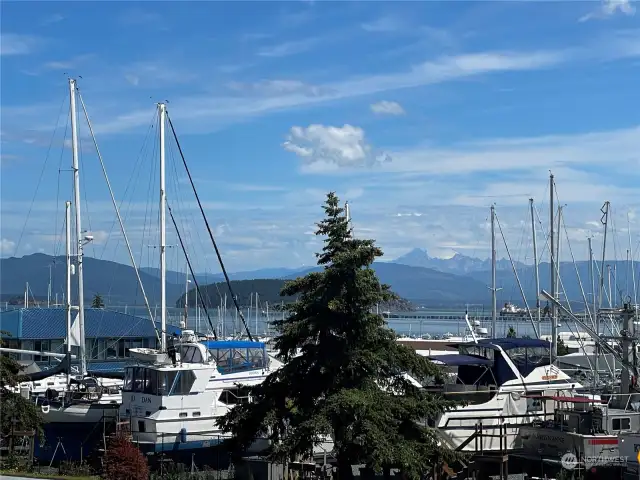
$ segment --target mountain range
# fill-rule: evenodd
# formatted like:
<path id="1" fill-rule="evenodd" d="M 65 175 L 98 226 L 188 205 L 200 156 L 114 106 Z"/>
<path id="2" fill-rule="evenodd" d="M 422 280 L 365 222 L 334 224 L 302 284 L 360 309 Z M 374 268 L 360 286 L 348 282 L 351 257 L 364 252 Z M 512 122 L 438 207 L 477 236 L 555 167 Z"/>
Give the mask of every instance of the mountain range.
<path id="1" fill-rule="evenodd" d="M 422 267 L 459 275 L 467 275 L 474 272 L 491 271 L 491 259 L 482 260 L 477 258 L 467 256 L 457 253 L 453 257 L 444 259 L 442 258 L 430 257 L 425 249 L 415 248 L 406 254 L 394 260 L 393 263 L 401 264 L 418 267 Z M 508 259 L 498 259 L 495 267 L 499 270 L 512 270 L 511 264 Z M 515 261 L 516 268 L 521 268 L 525 264 Z"/>
<path id="2" fill-rule="evenodd" d="M 425 250 L 415 249 L 392 262 L 375 262 L 372 266 L 383 283 L 389 284 L 398 295 L 417 304 L 432 307 L 450 307 L 468 304 L 490 305 L 490 261 L 458 255 L 448 259 L 431 258 Z M 0 296 L 4 302 L 11 298 L 23 298 L 25 287 L 29 282 L 30 298 L 47 298 L 50 267 L 52 284 L 52 298 L 62 300 L 64 291 L 65 265 L 64 257 L 53 257 L 38 253 L 18 258 L 14 257 L 0 259 Z M 143 300 L 134 271 L 130 266 L 85 256 L 85 296 L 88 301 L 98 292 L 108 305 L 142 304 Z M 516 263 L 519 284 L 508 261 L 503 259 L 497 262 L 497 297 L 499 304 L 509 301 L 523 306 L 521 288 L 530 307 L 536 304 L 535 271 L 534 266 Z M 560 264 L 561 292 L 566 292 L 566 298 L 583 303 L 583 289 L 590 303 L 592 290 L 589 276 L 589 262 Z M 301 267 L 296 269 L 274 268 L 228 273 L 232 282 L 266 279 L 291 279 L 320 268 Z M 609 261 L 610 268 L 611 289 L 618 304 L 629 295 L 633 298 L 633 283 L 629 262 Z M 154 268 L 142 268 L 139 273 L 151 305 L 159 304 L 160 283 L 158 270 Z M 178 302 L 185 289 L 185 272 L 168 271 L 167 276 L 167 300 L 170 305 Z M 222 273 L 212 274 L 196 273 L 196 280 L 201 287 L 225 281 Z M 549 290 L 550 271 L 548 262 L 539 265 L 540 288 Z M 609 292 L 609 274 L 604 278 L 604 293 Z M 640 279 L 640 273 L 636 269 L 635 279 Z M 600 282 L 596 279 L 596 291 Z"/>

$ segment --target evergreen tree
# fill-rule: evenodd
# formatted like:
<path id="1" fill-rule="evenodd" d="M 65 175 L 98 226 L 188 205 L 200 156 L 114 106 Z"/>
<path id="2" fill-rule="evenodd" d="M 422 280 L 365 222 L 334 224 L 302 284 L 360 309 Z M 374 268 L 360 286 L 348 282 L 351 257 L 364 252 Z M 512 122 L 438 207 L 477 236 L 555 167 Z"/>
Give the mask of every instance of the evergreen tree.
<path id="1" fill-rule="evenodd" d="M 340 479 L 351 479 L 351 465 L 365 464 L 370 469 L 397 467 L 410 477 L 416 478 L 440 462 L 453 458 L 454 454 L 438 446 L 435 431 L 426 426 L 425 419 L 436 417 L 455 404 L 416 387 L 404 376 L 405 372 L 419 379 L 442 376 L 441 370 L 409 348 L 398 344 L 395 333 L 387 327 L 382 316 L 371 313 L 376 305 L 394 298 L 387 285 L 381 285 L 370 264 L 383 253 L 371 240 L 354 239 L 336 194 L 329 193 L 324 208 L 326 216 L 318 225 L 317 234 L 325 237 L 323 251 L 317 254 L 318 264 L 324 267 L 323 271 L 310 273 L 286 284 L 281 295 L 298 298 L 290 307 L 289 317 L 276 323 L 279 334 L 275 340 L 278 356 L 285 362 L 284 366 L 270 375 L 262 384 L 250 388 L 252 403 L 237 405 L 218 422 L 223 430 L 233 434 L 236 449 L 246 448 L 258 437 L 273 439 L 270 456 L 285 460 L 308 455 L 314 446 L 328 435 L 333 438 Z"/>
<path id="2" fill-rule="evenodd" d="M 24 398 L 19 394 L 14 392 L 14 388 L 17 387 L 22 380 L 20 373 L 21 367 L 19 363 L 9 355 L 4 354 L 0 354 L 0 416 L 1 432 L 3 437 L 9 435 L 12 430 L 12 426 L 14 431 L 39 430 L 41 425 L 41 418 L 39 410 L 32 402 Z M 6 331 L 1 333 L 6 335 Z"/>
<path id="3" fill-rule="evenodd" d="M 517 335 L 515 330 L 513 326 L 509 326 L 509 328 L 507 334 L 507 338 L 513 338 L 517 337 Z"/>
<path id="4" fill-rule="evenodd" d="M 104 302 L 100 294 L 96 293 L 92 301 L 92 308 L 104 308 L 105 306 Z"/>

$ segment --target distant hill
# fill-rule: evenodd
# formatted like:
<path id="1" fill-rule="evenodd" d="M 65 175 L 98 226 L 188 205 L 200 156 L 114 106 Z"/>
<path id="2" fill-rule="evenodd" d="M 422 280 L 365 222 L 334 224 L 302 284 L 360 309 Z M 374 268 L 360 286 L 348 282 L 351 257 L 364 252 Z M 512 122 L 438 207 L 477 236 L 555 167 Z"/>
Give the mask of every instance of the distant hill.
<path id="1" fill-rule="evenodd" d="M 284 278 L 307 269 L 309 267 L 300 267 L 298 268 L 268 268 L 249 271 L 233 272 L 228 272 L 230 280 L 272 279 L 277 279 Z M 202 285 L 225 280 L 222 273 L 209 274 L 205 273 L 196 273 L 196 279 L 198 283 Z M 167 279 L 175 283 L 184 283 L 185 276 L 185 272 L 177 272 L 167 270 Z M 160 273 L 159 268 L 149 267 L 143 267 L 141 270 L 160 279 Z"/>
<path id="2" fill-rule="evenodd" d="M 482 260 L 477 258 L 466 256 L 459 253 L 448 259 L 430 257 L 425 249 L 416 248 L 393 261 L 393 263 L 402 264 L 412 266 L 428 268 L 444 272 L 460 275 L 467 275 L 471 273 L 491 270 L 491 259 Z M 500 259 L 496 261 L 496 270 L 512 270 L 511 262 L 507 259 Z M 519 262 L 514 262 L 517 268 L 525 265 Z"/>
<path id="3" fill-rule="evenodd" d="M 383 283 L 389 284 L 394 292 L 415 304 L 431 307 L 457 307 L 472 303 L 489 305 L 491 296 L 488 286 L 490 282 L 489 270 L 481 269 L 462 275 L 435 269 L 389 262 L 377 262 L 372 265 Z M 22 257 L 0 259 L 0 300 L 7 301 L 14 299 L 20 303 L 24 294 L 25 284 L 29 282 L 30 299 L 36 298 L 46 301 L 49 276 L 49 265 L 52 265 L 53 294 L 61 303 L 64 294 L 65 262 L 63 257 L 54 257 L 39 253 Z M 89 302 L 96 293 L 100 293 L 108 305 L 141 305 L 143 301 L 133 269 L 127 265 L 85 256 L 85 300 Z M 229 273 L 242 305 L 249 305 L 251 292 L 258 292 L 261 302 L 279 303 L 286 300 L 279 296 L 281 282 L 267 282 L 266 275 L 278 275 L 288 280 L 318 269 L 320 267 L 295 269 L 277 268 Z M 499 306 L 508 300 L 524 307 L 518 285 L 510 267 L 499 269 L 497 273 L 498 298 Z M 633 298 L 633 285 L 629 262 L 608 262 L 617 276 L 617 288 L 612 277 L 612 289 L 619 303 L 629 295 Z M 582 294 L 573 263 L 562 263 L 560 267 L 562 282 L 569 298 L 577 302 L 582 302 Z M 218 289 L 223 296 L 229 291 L 220 274 L 197 276 L 200 286 L 209 285 L 206 292 L 212 305 L 219 305 Z M 518 276 L 530 306 L 535 305 L 537 295 L 533 266 L 518 264 Z M 180 304 L 184 289 L 184 272 L 167 272 L 167 301 L 168 305 Z M 141 277 L 151 305 L 159 304 L 160 281 L 156 270 L 143 269 Z M 590 300 L 591 290 L 588 271 L 588 262 L 576 262 L 584 290 Z M 549 290 L 549 263 L 539 265 L 541 288 Z M 636 265 L 636 281 L 640 281 L 640 265 Z M 473 268 L 480 268 L 483 261 L 478 260 Z M 605 291 L 608 291 L 608 278 L 605 278 Z M 189 303 L 194 304 L 191 296 Z"/>
<path id="4" fill-rule="evenodd" d="M 54 301 L 56 294 L 61 303 L 65 292 L 66 264 L 65 257 L 56 257 L 38 253 L 17 258 L 13 257 L 0 259 L 0 292 L 3 297 L 23 296 L 26 283 L 29 282 L 29 297 L 47 298 L 50 264 Z M 85 301 L 90 301 L 96 293 L 100 294 L 108 305 L 143 304 L 143 297 L 140 291 L 134 270 L 130 266 L 86 256 L 84 256 L 84 283 Z M 140 275 L 150 304 L 154 305 L 160 303 L 160 283 L 159 278 L 140 271 Z M 184 291 L 184 284 L 175 284 L 167 282 L 167 303 L 173 303 Z M 73 276 L 72 288 L 75 293 L 77 276 Z"/>
<path id="5" fill-rule="evenodd" d="M 280 279 L 255 279 L 253 280 L 231 280 L 231 287 L 238 301 L 239 305 L 243 307 L 251 305 L 252 301 L 255 302 L 255 294 L 258 294 L 259 304 L 263 310 L 267 302 L 275 311 L 283 304 L 290 303 L 296 299 L 292 297 L 283 297 L 279 294 L 287 280 Z M 229 289 L 225 281 L 200 287 L 200 291 L 205 300 L 207 308 L 216 307 L 224 303 L 224 297 L 227 296 L 227 307 L 233 308 Z M 405 311 L 415 309 L 408 300 L 400 299 L 389 304 L 380 305 L 381 310 Z M 189 303 L 193 304 L 196 293 L 192 288 L 189 292 Z M 176 301 L 176 307 L 184 307 L 184 294 Z"/>

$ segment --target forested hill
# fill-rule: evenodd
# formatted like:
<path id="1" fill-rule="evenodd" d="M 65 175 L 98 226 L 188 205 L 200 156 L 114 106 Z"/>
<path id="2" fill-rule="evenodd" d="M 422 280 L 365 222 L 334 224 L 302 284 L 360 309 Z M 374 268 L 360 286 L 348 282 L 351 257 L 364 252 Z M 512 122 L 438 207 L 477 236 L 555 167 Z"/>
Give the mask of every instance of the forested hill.
<path id="1" fill-rule="evenodd" d="M 280 293 L 285 283 L 283 279 L 257 279 L 253 280 L 241 280 L 231 281 L 231 287 L 240 307 L 246 307 L 255 303 L 255 294 L 258 293 L 258 301 L 261 309 L 265 309 L 266 302 L 275 310 L 283 304 L 290 303 L 296 299 L 292 297 L 281 297 Z M 233 305 L 228 286 L 224 281 L 204 286 L 200 285 L 200 290 L 208 308 L 220 306 L 224 302 L 225 294 L 227 297 L 227 307 L 232 309 Z M 388 305 L 381 305 L 380 308 L 384 310 L 388 309 L 396 311 L 413 309 L 412 304 L 403 298 Z M 196 291 L 192 289 L 188 292 L 189 305 L 195 305 Z M 184 307 L 184 293 L 176 302 L 177 307 Z"/>

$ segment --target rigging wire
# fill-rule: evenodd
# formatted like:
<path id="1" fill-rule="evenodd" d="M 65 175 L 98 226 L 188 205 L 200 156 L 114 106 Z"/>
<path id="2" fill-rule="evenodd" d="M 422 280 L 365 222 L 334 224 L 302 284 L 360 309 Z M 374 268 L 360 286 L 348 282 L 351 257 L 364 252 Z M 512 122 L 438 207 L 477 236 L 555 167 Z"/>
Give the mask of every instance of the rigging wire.
<path id="1" fill-rule="evenodd" d="M 52 147 L 54 138 L 56 133 L 58 129 L 60 118 L 63 106 L 65 101 L 68 97 L 67 98 L 66 94 L 61 103 L 55 128 L 51 138 L 37 184 L 36 189 L 32 198 L 30 206 L 17 243 L 14 249 L 13 256 L 17 256 L 18 251 L 26 229 L 27 224 L 33 208 L 37 194 L 39 190 L 46 167 Z"/>
<path id="2" fill-rule="evenodd" d="M 216 330 L 213 326 L 212 322 L 210 318 L 209 313 L 201 293 L 191 262 L 187 253 L 179 230 L 170 206 L 167 202 L 167 208 L 171 219 L 173 224 L 176 231 L 177 237 L 184 253 L 187 264 L 192 276 L 195 287 L 201 302 L 210 327 L 214 337 L 217 340 Z M 185 296 L 185 302 L 187 301 Z"/>
<path id="3" fill-rule="evenodd" d="M 151 314 L 151 310 L 146 296 L 144 290 L 137 266 L 130 246 L 118 208 L 108 177 L 104 163 L 95 138 L 89 117 L 81 94 L 80 93 L 79 88 L 76 87 L 78 95 L 87 123 L 102 170 L 111 198 L 114 207 L 119 221 L 124 239 L 129 253 L 133 268 L 144 297 L 145 302 L 150 318 L 150 319 L 158 340 L 160 343 L 160 337 L 158 333 L 158 329 L 155 323 L 154 318 Z M 167 332 L 161 332 L 164 334 Z"/>
<path id="4" fill-rule="evenodd" d="M 249 340 L 253 342 L 253 339 L 248 326 L 240 308 L 237 302 L 237 299 L 233 291 L 229 277 L 225 267 L 218 247 L 213 236 L 210 226 L 201 203 L 191 175 L 189 170 L 173 124 L 169 115 L 167 113 L 167 119 L 171 128 L 177 146 L 190 183 L 203 218 L 211 240 L 213 244 L 217 257 L 223 273 L 233 301 L 239 315 L 247 333 Z"/>

